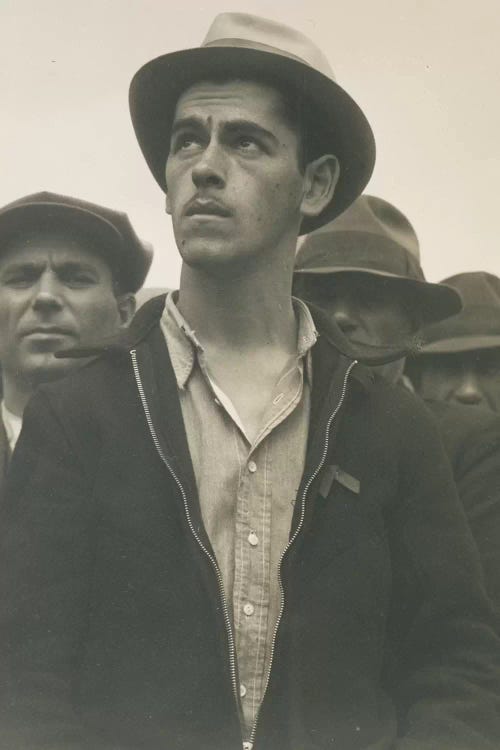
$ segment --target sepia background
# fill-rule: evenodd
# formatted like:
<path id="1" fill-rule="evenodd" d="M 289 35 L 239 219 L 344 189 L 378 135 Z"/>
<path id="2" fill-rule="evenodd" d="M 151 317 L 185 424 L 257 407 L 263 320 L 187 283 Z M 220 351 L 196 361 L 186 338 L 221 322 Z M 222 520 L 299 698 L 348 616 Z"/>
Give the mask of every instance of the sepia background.
<path id="1" fill-rule="evenodd" d="M 155 258 L 147 284 L 176 286 L 180 265 L 162 195 L 142 159 L 129 119 L 127 98 L 130 79 L 143 62 L 168 51 L 200 44 L 215 13 L 227 10 L 247 11 L 285 21 L 312 37 L 327 53 L 338 80 L 362 106 L 374 129 L 378 151 L 377 165 L 367 191 L 395 203 L 411 220 L 419 234 L 424 268 L 430 281 L 465 270 L 487 270 L 500 275 L 498 180 L 500 169 L 500 7 L 497 0 L 279 0 L 205 0 L 15 0 L 0 0 L 0 205 L 41 189 L 61 192 L 127 211 L 141 236 L 155 245 Z"/>

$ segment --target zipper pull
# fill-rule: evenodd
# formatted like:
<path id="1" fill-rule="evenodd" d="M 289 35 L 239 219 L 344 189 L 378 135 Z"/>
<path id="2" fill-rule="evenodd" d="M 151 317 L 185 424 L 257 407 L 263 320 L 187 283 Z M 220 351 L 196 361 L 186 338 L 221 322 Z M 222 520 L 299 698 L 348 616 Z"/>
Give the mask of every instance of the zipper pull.
<path id="1" fill-rule="evenodd" d="M 319 492 L 320 496 L 324 499 L 327 499 L 332 487 L 334 481 L 336 481 L 342 486 L 358 496 L 360 493 L 360 481 L 351 475 L 344 471 L 337 465 L 328 465 L 324 470 Z"/>

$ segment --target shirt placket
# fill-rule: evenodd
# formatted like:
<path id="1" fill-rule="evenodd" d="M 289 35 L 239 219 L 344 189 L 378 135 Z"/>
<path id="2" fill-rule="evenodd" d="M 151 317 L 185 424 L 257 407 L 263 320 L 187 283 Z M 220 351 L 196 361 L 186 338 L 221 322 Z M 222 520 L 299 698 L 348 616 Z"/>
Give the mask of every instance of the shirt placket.
<path id="1" fill-rule="evenodd" d="M 233 603 L 240 683 L 240 692 L 243 715 L 247 728 L 252 725 L 260 700 L 265 668 L 266 638 L 269 610 L 270 540 L 271 536 L 271 489 L 269 485 L 271 452 L 269 444 L 265 442 L 249 452 L 241 474 L 238 495 L 236 518 L 235 582 L 233 596 Z"/>
<path id="2" fill-rule="evenodd" d="M 301 360 L 282 380 L 273 398 L 264 426 L 252 447 L 242 457 L 242 468 L 237 496 L 235 539 L 235 572 L 233 594 L 233 606 L 240 685 L 241 706 L 245 725 L 249 732 L 254 722 L 262 697 L 267 669 L 268 635 L 275 623 L 269 623 L 270 599 L 272 595 L 278 596 L 277 570 L 271 570 L 271 561 L 278 556 L 271 551 L 272 507 L 272 481 L 273 431 L 293 410 L 300 400 L 303 387 L 303 368 Z"/>

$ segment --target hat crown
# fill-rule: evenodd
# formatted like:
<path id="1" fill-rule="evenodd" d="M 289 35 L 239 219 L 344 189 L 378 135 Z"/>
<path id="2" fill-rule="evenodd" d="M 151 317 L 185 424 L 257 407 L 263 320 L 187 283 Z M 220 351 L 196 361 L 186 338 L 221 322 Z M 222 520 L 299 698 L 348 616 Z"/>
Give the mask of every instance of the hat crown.
<path id="1" fill-rule="evenodd" d="M 497 314 L 500 314 L 500 278 L 492 274 L 482 271 L 468 272 L 454 275 L 442 281 L 460 292 L 464 305 L 464 310 L 470 307 L 474 306 L 488 307 Z"/>
<path id="2" fill-rule="evenodd" d="M 333 269 L 337 267 L 370 271 L 414 279 L 425 280 L 419 261 L 420 256 L 418 238 L 411 224 L 401 212 L 388 202 L 374 196 L 362 195 L 343 213 L 333 221 L 309 235 L 302 244 L 297 255 L 296 264 L 297 270 L 318 269 Z"/>
<path id="3" fill-rule="evenodd" d="M 455 289 L 463 299 L 463 308 L 461 312 L 442 322 L 428 327 L 424 333 L 426 343 L 421 352 L 425 354 L 442 354 L 500 347 L 500 278 L 487 272 L 478 271 L 458 274 L 448 278 L 442 282 Z"/>
<path id="4" fill-rule="evenodd" d="M 333 221 L 318 230 L 318 234 L 322 232 L 359 232 L 378 235 L 379 237 L 386 238 L 403 248 L 413 256 L 416 260 L 420 261 L 419 241 L 415 231 L 405 215 L 390 203 L 376 196 L 362 195 L 345 211 Z"/>
<path id="5" fill-rule="evenodd" d="M 214 46 L 236 46 L 249 47 L 263 51 L 267 51 L 295 59 L 315 69 L 335 82 L 335 77 L 329 62 L 321 50 L 304 34 L 282 23 L 258 16 L 245 13 L 226 12 L 217 15 L 212 23 L 201 47 Z"/>

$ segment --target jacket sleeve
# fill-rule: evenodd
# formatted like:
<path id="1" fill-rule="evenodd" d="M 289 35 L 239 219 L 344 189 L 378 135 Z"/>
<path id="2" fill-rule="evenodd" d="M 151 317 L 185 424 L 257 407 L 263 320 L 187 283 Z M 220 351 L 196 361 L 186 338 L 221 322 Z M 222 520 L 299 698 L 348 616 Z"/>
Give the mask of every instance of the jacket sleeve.
<path id="1" fill-rule="evenodd" d="M 495 633 L 493 612 L 485 594 L 479 557 L 458 498 L 450 467 L 435 425 L 429 414 L 408 396 L 407 416 L 398 423 L 412 427 L 402 435 L 399 428 L 399 472 L 401 489 L 397 504 L 390 511 L 388 523 L 394 580 L 392 613 L 388 626 L 388 639 L 393 658 L 389 689 L 395 699 L 399 714 L 400 738 L 396 746 L 397 750 L 480 750 L 500 747 L 500 644 Z"/>
<path id="2" fill-rule="evenodd" d="M 81 460 L 77 444 L 65 431 L 44 394 L 40 392 L 26 410 L 22 433 L 11 464 L 0 525 L 0 610 L 1 614 L 0 653 L 0 747 L 21 750 L 78 750 L 85 746 L 78 720 L 71 708 L 73 674 L 78 663 L 85 623 L 92 563 L 92 528 L 91 485 Z"/>

